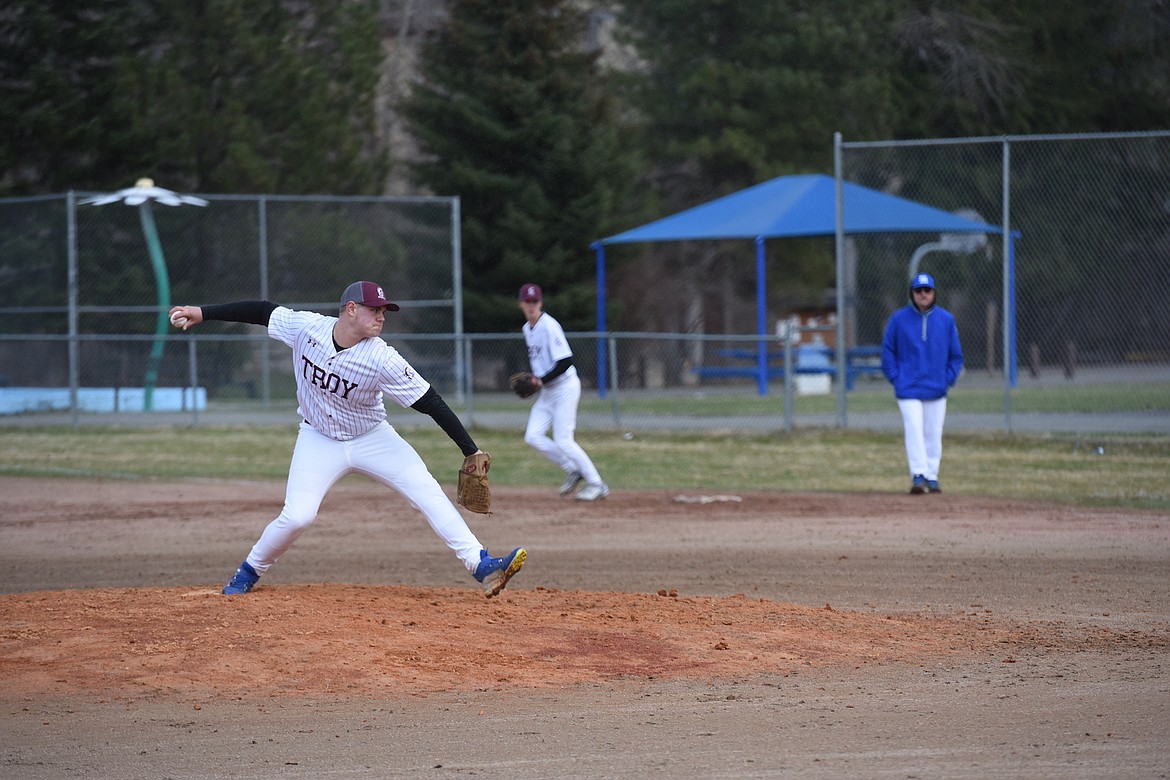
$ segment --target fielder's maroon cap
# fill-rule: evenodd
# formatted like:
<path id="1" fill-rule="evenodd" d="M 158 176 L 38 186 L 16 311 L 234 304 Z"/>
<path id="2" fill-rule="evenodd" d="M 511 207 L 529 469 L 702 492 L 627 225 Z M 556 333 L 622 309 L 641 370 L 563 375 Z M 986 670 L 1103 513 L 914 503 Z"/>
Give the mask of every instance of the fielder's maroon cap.
<path id="1" fill-rule="evenodd" d="M 396 304 L 386 300 L 383 287 L 373 282 L 367 281 L 357 281 L 348 286 L 342 296 L 340 305 L 343 309 L 347 303 L 352 301 L 367 307 L 373 308 L 384 307 L 390 311 L 399 311 L 400 307 Z"/>
<path id="2" fill-rule="evenodd" d="M 542 300 L 542 292 L 540 286 L 533 283 L 526 283 L 520 288 L 519 299 L 525 302 L 534 302 Z"/>

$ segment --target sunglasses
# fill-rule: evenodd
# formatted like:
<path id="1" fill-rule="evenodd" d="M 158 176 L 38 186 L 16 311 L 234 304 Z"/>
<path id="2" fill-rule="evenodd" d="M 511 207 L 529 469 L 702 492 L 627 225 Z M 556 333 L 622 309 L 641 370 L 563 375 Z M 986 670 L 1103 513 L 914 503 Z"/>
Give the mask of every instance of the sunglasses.
<path id="1" fill-rule="evenodd" d="M 914 293 L 925 293 L 934 292 L 933 288 L 927 287 L 920 287 L 913 290 Z"/>

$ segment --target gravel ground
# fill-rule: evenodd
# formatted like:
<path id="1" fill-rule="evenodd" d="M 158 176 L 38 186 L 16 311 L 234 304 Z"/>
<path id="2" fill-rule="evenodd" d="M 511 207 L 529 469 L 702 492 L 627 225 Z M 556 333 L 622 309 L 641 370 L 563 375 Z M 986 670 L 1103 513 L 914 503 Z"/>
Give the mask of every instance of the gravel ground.
<path id="1" fill-rule="evenodd" d="M 550 489 L 496 490 L 494 515 L 468 521 L 493 552 L 524 544 L 530 561 L 499 599 L 487 600 L 418 514 L 396 495 L 363 480 L 347 479 L 329 495 L 316 524 L 247 597 L 222 598 L 219 589 L 282 501 L 282 483 L 150 482 L 0 478 L 0 713 L 0 776 L 13 778 L 574 777 L 1166 777 L 1170 772 L 1170 516 L 944 495 L 756 493 L 730 496 L 618 491 L 596 505 L 562 501 Z"/>

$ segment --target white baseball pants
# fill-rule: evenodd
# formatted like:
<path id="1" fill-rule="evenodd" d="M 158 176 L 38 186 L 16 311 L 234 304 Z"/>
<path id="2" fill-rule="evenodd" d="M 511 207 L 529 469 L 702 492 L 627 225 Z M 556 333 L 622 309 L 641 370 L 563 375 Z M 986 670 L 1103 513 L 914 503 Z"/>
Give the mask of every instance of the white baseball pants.
<path id="1" fill-rule="evenodd" d="M 903 421 L 906 455 L 911 476 L 920 474 L 929 480 L 937 480 L 941 461 L 942 449 L 942 436 L 946 411 L 946 396 L 938 399 L 926 401 L 911 399 L 897 399 Z"/>
<path id="2" fill-rule="evenodd" d="M 479 563 L 482 546 L 415 450 L 384 420 L 372 430 L 349 441 L 338 441 L 323 435 L 306 422 L 302 422 L 290 464 L 284 508 L 278 517 L 269 523 L 247 557 L 247 561 L 260 575 L 268 570 L 316 519 L 320 505 L 329 489 L 344 476 L 351 473 L 363 474 L 397 491 L 425 516 L 432 529 L 473 573 Z"/>
<path id="3" fill-rule="evenodd" d="M 580 377 L 573 374 L 563 376 L 549 385 L 543 386 L 531 410 L 525 434 L 525 442 L 567 473 L 575 471 L 581 474 L 587 483 L 596 485 L 602 482 L 598 471 L 585 451 L 575 441 L 576 418 L 581 391 Z M 552 433 L 551 439 L 547 433 L 551 427 Z"/>

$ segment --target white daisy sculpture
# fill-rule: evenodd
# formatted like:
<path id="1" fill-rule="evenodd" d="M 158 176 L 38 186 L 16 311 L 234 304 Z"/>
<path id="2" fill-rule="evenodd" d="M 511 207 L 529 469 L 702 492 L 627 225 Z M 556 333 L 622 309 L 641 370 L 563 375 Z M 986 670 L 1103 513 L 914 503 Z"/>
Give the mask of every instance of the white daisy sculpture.
<path id="1" fill-rule="evenodd" d="M 132 187 L 109 194 L 84 199 L 80 203 L 99 206 L 119 202 L 131 206 L 138 206 L 144 235 L 151 258 L 157 286 L 158 308 L 155 336 L 147 366 L 144 384 L 144 411 L 151 411 L 153 407 L 153 392 L 156 385 L 169 324 L 168 313 L 171 306 L 169 280 L 165 260 L 150 206 L 153 201 L 168 206 L 192 205 L 207 206 L 209 201 L 194 196 L 182 195 L 156 186 L 151 178 L 142 178 Z"/>

